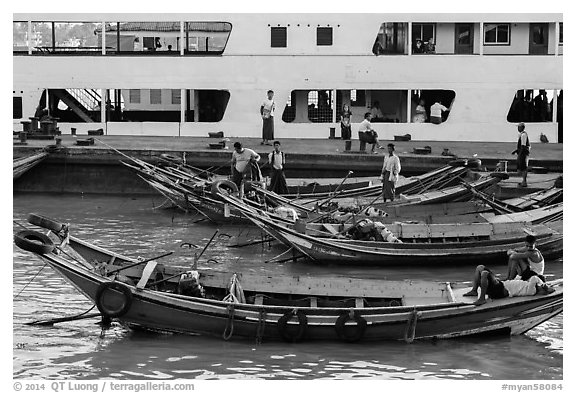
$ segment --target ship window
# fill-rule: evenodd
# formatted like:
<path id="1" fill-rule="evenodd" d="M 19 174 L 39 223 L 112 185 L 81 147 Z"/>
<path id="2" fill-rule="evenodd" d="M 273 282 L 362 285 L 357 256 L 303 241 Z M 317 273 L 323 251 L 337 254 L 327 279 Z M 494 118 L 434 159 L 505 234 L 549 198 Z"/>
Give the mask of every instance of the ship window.
<path id="1" fill-rule="evenodd" d="M 23 117 L 22 98 L 23 97 L 13 97 L 13 119 L 20 119 Z"/>
<path id="2" fill-rule="evenodd" d="M 150 89 L 150 104 L 161 104 L 161 89 Z"/>
<path id="3" fill-rule="evenodd" d="M 444 122 L 449 118 L 451 108 L 455 99 L 455 92 L 452 90 L 413 90 L 411 93 L 411 123 L 429 123 L 431 115 L 431 107 L 436 103 L 443 105 L 447 110 L 440 109 L 441 121 Z M 433 108 L 434 112 L 437 109 Z"/>
<path id="4" fill-rule="evenodd" d="M 563 45 L 563 24 L 561 21 L 559 24 L 559 45 Z"/>
<path id="5" fill-rule="evenodd" d="M 13 22 L 13 52 L 28 52 L 28 22 Z"/>
<path id="6" fill-rule="evenodd" d="M 181 90 L 179 89 L 172 89 L 171 92 L 171 100 L 172 104 L 177 105 L 175 104 L 180 105 L 181 101 Z"/>
<path id="7" fill-rule="evenodd" d="M 405 54 L 406 49 L 407 31 L 407 23 L 399 23 L 395 22 L 393 23 L 382 23 L 372 48 L 372 52 L 376 55 L 387 54 Z"/>
<path id="8" fill-rule="evenodd" d="M 285 27 L 271 27 L 271 47 L 275 48 L 286 47 L 287 47 L 287 28 Z"/>
<path id="9" fill-rule="evenodd" d="M 129 89 L 129 99 L 130 103 L 135 103 L 139 104 L 141 101 L 141 93 L 140 89 Z"/>
<path id="10" fill-rule="evenodd" d="M 553 102 L 554 92 L 553 90 L 547 90 L 541 89 L 537 90 L 528 89 L 530 90 L 518 90 L 513 99 L 507 117 L 508 122 L 548 122 L 552 121 Z M 558 111 L 560 112 L 562 106 L 561 96 L 558 104 Z"/>
<path id="11" fill-rule="evenodd" d="M 484 45 L 510 45 L 510 24 L 484 24 Z"/>
<path id="12" fill-rule="evenodd" d="M 308 92 L 308 118 L 310 122 L 319 123 L 328 123 L 333 121 L 333 110 L 334 98 L 331 90 L 314 90 Z"/>
<path id="13" fill-rule="evenodd" d="M 331 46 L 333 43 L 333 31 L 332 27 L 318 27 L 317 30 L 317 45 L 320 46 Z"/>
<path id="14" fill-rule="evenodd" d="M 289 123 L 294 121 L 295 120 L 296 110 L 296 92 L 292 91 L 288 99 L 282 115 L 282 120 L 285 122 Z"/>

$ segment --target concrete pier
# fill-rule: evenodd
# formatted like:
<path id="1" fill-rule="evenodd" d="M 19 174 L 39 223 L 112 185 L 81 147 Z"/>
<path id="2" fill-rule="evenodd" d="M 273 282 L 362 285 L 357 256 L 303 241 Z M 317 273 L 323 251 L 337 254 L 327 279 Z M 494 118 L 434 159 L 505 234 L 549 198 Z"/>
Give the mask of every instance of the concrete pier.
<path id="1" fill-rule="evenodd" d="M 267 162 L 267 155 L 273 147 L 260 145 L 260 140 L 255 138 L 244 138 L 227 141 L 228 149 L 214 150 L 209 148 L 209 143 L 219 142 L 219 139 L 199 137 L 159 137 L 99 136 L 93 146 L 77 146 L 75 136 L 62 136 L 62 150 L 51 154 L 43 163 L 31 170 L 14 183 L 14 191 L 22 192 L 123 193 L 140 194 L 153 192 L 147 185 L 119 162 L 123 158 L 121 153 L 155 164 L 162 153 L 181 157 L 185 156 L 187 164 L 202 168 L 219 168 L 218 173 L 228 174 L 233 142 L 238 140 L 262 156 L 261 165 Z M 343 177 L 350 170 L 354 171 L 354 176 L 378 176 L 381 170 L 385 150 L 379 150 L 374 154 L 359 151 L 359 142 L 353 139 L 351 152 L 345 152 L 345 141 L 324 139 L 320 140 L 279 139 L 287 158 L 287 178 L 304 178 Z M 442 152 L 447 149 L 458 158 L 471 158 L 475 155 L 488 170 L 493 170 L 499 161 L 508 160 L 508 172 L 516 171 L 515 156 L 510 154 L 516 148 L 515 143 L 495 142 L 419 142 L 393 142 L 402 164 L 402 173 L 406 176 L 422 173 L 446 164 L 456 157 L 442 156 Z M 562 171 L 562 144 L 549 144 L 533 143 L 530 166 L 545 167 L 550 172 L 557 172 L 549 177 L 557 177 Z M 47 145 L 47 141 L 30 140 L 26 146 L 13 146 L 14 157 L 27 155 Z M 431 153 L 426 155 L 414 154 L 414 148 L 431 147 Z M 390 141 L 380 141 L 384 146 Z"/>

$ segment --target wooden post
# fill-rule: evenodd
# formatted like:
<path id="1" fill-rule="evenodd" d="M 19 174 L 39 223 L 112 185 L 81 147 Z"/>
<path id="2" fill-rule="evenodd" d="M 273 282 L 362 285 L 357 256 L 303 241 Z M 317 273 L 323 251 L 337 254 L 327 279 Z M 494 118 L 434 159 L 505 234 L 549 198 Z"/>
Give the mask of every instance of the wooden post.
<path id="1" fill-rule="evenodd" d="M 408 54 L 409 56 L 412 55 L 412 22 L 408 22 L 408 44 L 407 42 Z"/>
<path id="2" fill-rule="evenodd" d="M 560 24 L 561 23 L 557 22 L 555 24 L 555 49 L 554 54 L 555 56 L 559 56 L 559 47 L 560 29 Z"/>
<path id="3" fill-rule="evenodd" d="M 117 22 L 117 46 L 116 53 L 120 53 L 120 22 Z"/>
<path id="4" fill-rule="evenodd" d="M 56 48 L 56 43 L 55 26 L 55 22 L 51 22 L 52 32 L 52 49 L 54 53 Z"/>
<path id="5" fill-rule="evenodd" d="M 482 56 L 483 56 L 484 52 L 484 22 L 480 22 L 479 27 L 479 55 Z"/>
<path id="6" fill-rule="evenodd" d="M 407 94 L 407 123 L 411 123 L 411 116 L 412 90 L 410 89 L 408 89 Z"/>
<path id="7" fill-rule="evenodd" d="M 28 21 L 28 54 L 31 55 L 33 46 L 32 45 L 32 21 Z"/>
<path id="8" fill-rule="evenodd" d="M 332 92 L 333 96 L 333 106 L 332 121 L 335 125 L 336 124 L 336 120 L 337 106 L 336 108 L 337 102 L 337 98 L 336 100 L 337 94 L 337 90 L 335 89 L 334 88 Z"/>
<path id="9" fill-rule="evenodd" d="M 187 108 L 186 104 L 187 98 L 186 89 L 181 89 L 180 92 L 181 96 L 180 111 L 180 121 L 182 124 L 186 122 L 186 108 Z"/>
<path id="10" fill-rule="evenodd" d="M 180 49 L 179 47 L 180 53 L 180 55 L 183 56 L 184 54 L 184 43 L 186 42 L 187 45 L 187 40 L 184 36 L 184 21 L 180 21 L 180 39 L 179 44 L 180 42 Z"/>
<path id="11" fill-rule="evenodd" d="M 552 118 L 552 122 L 555 123 L 557 122 L 557 105 L 558 95 L 558 91 L 559 90 L 555 89 L 553 91 L 553 99 Z"/>
<path id="12" fill-rule="evenodd" d="M 106 55 L 106 31 L 105 22 L 102 22 L 102 55 Z"/>

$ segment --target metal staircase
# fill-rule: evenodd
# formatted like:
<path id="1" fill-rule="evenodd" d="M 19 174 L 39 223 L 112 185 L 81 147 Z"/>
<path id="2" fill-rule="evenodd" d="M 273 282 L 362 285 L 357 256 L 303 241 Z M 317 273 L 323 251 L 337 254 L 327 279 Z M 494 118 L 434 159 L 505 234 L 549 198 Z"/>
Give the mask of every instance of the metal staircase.
<path id="1" fill-rule="evenodd" d="M 92 116 L 93 112 L 99 110 L 101 103 L 101 97 L 97 90 L 93 89 L 51 89 L 51 92 L 56 96 L 64 103 L 77 115 L 85 122 L 96 122 Z"/>

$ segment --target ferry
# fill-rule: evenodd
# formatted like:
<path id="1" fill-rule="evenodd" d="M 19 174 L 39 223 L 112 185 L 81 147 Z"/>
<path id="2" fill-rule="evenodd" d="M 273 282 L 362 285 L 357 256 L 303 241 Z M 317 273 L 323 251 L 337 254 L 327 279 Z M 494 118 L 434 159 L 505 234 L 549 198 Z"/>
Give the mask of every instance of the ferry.
<path id="1" fill-rule="evenodd" d="M 523 121 L 532 142 L 539 142 L 543 134 L 550 143 L 562 143 L 563 39 L 563 14 L 556 13 L 332 14 L 87 14 L 19 13 L 13 14 L 13 131 L 22 131 L 34 120 L 57 117 L 59 130 L 65 134 L 100 129 L 106 135 L 159 136 L 203 136 L 222 131 L 226 137 L 260 137 L 262 132 L 260 109 L 269 89 L 274 91 L 274 125 L 276 138 L 324 138 L 340 136 L 340 116 L 344 103 L 352 110 L 352 138 L 358 138 L 358 126 L 368 111 L 378 115 L 372 122 L 381 140 L 409 134 L 412 140 L 512 142 L 517 140 L 516 124 Z M 431 107 L 440 103 L 441 122 L 430 122 Z"/>

